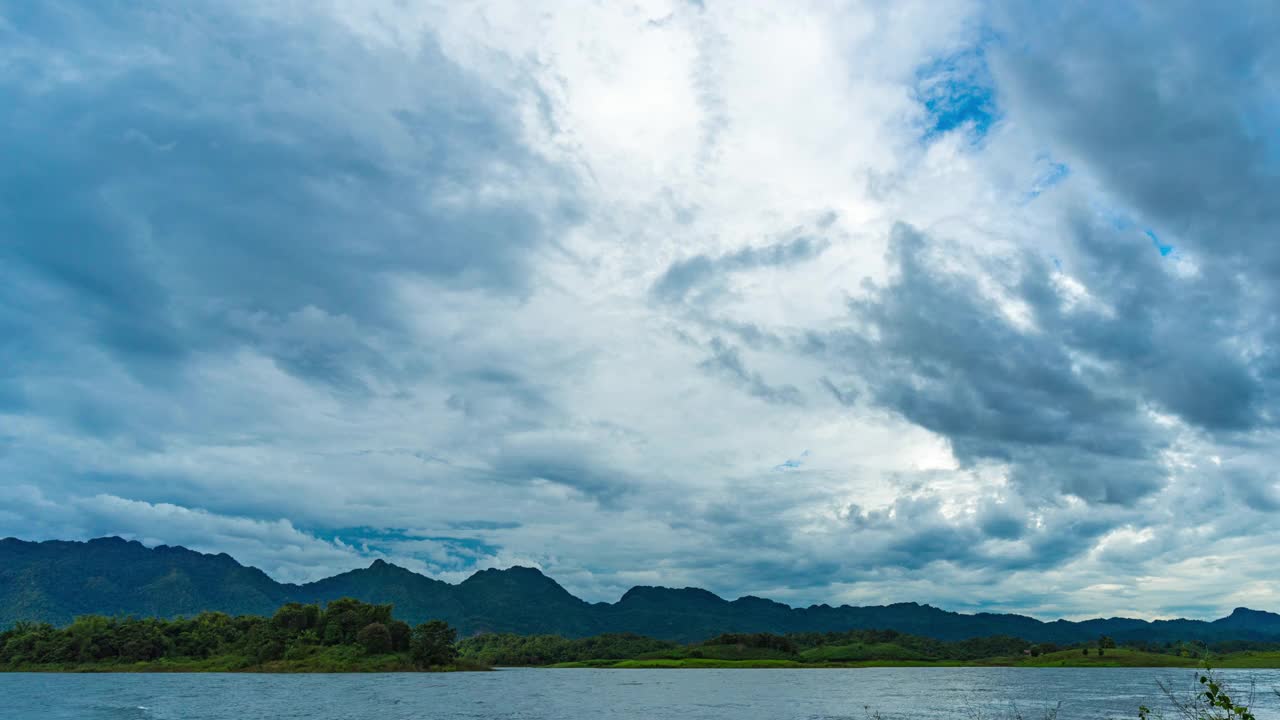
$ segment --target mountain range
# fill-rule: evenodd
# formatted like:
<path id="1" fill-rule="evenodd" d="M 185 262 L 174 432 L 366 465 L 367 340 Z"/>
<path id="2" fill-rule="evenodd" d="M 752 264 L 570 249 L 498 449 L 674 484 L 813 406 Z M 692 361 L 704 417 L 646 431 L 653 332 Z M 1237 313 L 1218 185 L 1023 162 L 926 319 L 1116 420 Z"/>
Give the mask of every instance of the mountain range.
<path id="1" fill-rule="evenodd" d="M 750 595 L 731 601 L 699 588 L 633 587 L 615 603 L 589 603 L 576 597 L 535 568 L 482 569 L 457 585 L 433 579 L 379 559 L 366 567 L 305 584 L 279 583 L 257 568 L 243 566 L 227 554 L 205 554 L 175 546 L 147 547 L 138 542 L 109 536 L 84 542 L 0 540 L 0 629 L 22 620 L 65 624 L 83 614 L 173 617 L 213 610 L 236 614 L 270 615 L 284 602 L 325 602 L 342 597 L 395 605 L 395 616 L 414 624 L 430 619 L 443 619 L 467 636 L 487 631 L 580 637 L 609 632 L 629 632 L 681 642 L 699 641 L 723 632 L 790 632 L 886 629 L 947 640 L 997 635 L 1019 636 L 1033 642 L 1071 643 L 1109 635 L 1119 640 L 1169 641 L 1280 640 L 1280 614 L 1242 608 L 1219 620 L 1146 620 L 1123 618 L 1047 622 L 1021 615 L 992 613 L 962 614 L 912 602 L 863 607 L 818 605 L 798 608 Z"/>

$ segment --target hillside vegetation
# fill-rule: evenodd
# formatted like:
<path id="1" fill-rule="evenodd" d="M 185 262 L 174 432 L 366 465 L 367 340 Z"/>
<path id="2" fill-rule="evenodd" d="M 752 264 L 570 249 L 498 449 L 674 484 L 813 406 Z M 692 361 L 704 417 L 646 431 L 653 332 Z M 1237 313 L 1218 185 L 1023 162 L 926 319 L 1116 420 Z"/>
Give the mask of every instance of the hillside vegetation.
<path id="1" fill-rule="evenodd" d="M 678 643 L 694 643 L 725 633 L 768 633 L 791 636 L 889 628 L 923 639 L 960 643 L 970 638 L 1015 637 L 1031 643 L 1079 644 L 1105 634 L 1130 647 L 1161 650 L 1171 643 L 1245 643 L 1235 650 L 1249 650 L 1248 643 L 1280 642 L 1280 615 L 1241 608 L 1215 621 L 1188 620 L 1149 621 L 1123 618 L 1046 622 L 1022 615 L 989 613 L 963 614 L 914 603 L 862 607 L 818 605 L 796 608 L 750 595 L 731 601 L 699 588 L 632 587 L 616 603 L 587 603 L 535 568 L 483 569 L 458 584 L 445 583 L 377 559 L 369 566 L 303 585 L 279 583 L 256 568 L 242 566 L 227 554 L 207 555 L 179 547 L 151 547 L 118 538 L 102 538 L 85 542 L 27 542 L 10 538 L 0 541 L 0 628 L 20 621 L 66 625 L 81 615 L 173 619 L 207 612 L 267 616 L 286 603 L 323 604 L 347 597 L 374 604 L 394 605 L 398 617 L 413 626 L 432 619 L 443 620 L 464 636 L 498 633 L 576 638 L 629 634 Z M 912 640 L 901 653 L 891 648 L 849 647 L 832 655 L 851 662 L 935 657 L 937 650 Z"/>

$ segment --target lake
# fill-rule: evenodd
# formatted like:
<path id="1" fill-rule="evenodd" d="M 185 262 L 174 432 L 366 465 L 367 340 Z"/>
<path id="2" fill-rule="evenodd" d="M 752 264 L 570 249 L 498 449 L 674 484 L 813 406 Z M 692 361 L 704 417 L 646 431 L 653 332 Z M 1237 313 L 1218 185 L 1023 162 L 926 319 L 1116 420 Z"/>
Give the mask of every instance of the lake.
<path id="1" fill-rule="evenodd" d="M 1021 716 L 1035 720 L 1060 703 L 1059 719 L 1135 717 L 1138 704 L 1161 705 L 1160 679 L 1183 691 L 1190 688 L 1194 672 L 1184 669 L 970 668 L 899 668 L 770 670 L 564 670 L 514 669 L 483 673 L 346 675 L 171 674 L 0 674 L 0 718 L 7 720 L 221 720 L 305 718 L 319 720 L 504 719 L 537 720 L 657 719 L 868 720 L 875 711 L 885 718 L 993 720 Z M 1280 688 L 1280 670 L 1234 670 L 1223 673 L 1233 683 L 1258 687 L 1255 706 L 1259 720 L 1280 720 L 1280 701 L 1269 689 Z"/>

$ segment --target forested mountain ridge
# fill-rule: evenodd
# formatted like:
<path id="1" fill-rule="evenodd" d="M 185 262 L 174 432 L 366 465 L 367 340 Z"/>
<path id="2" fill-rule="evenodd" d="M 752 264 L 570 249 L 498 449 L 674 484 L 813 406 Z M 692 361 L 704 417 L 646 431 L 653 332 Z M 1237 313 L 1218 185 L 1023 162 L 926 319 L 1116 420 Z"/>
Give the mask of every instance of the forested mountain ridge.
<path id="1" fill-rule="evenodd" d="M 731 602 L 700 588 L 635 587 L 613 603 L 586 603 L 534 568 L 480 571 L 455 586 L 379 560 L 369 566 L 303 585 L 279 583 L 256 568 L 243 566 L 226 554 L 211 555 L 171 546 L 150 547 L 117 538 L 101 538 L 85 542 L 52 541 L 30 542 L 9 538 L 0 541 L 0 628 L 21 620 L 66 624 L 83 614 L 172 617 L 213 610 L 236 614 L 268 615 L 285 602 L 326 602 L 345 596 L 368 602 L 394 604 L 396 615 L 414 624 L 430 619 L 446 620 L 465 636 L 488 631 L 580 637 L 610 632 L 628 632 L 680 642 L 698 641 L 724 632 L 818 632 L 884 628 L 948 641 L 1005 634 L 1035 642 L 1071 643 L 1108 635 L 1118 639 L 1160 642 L 1184 640 L 1280 640 L 1280 614 L 1242 608 L 1216 621 L 1187 620 L 1149 621 L 1121 618 L 1045 622 L 1018 614 L 960 614 L 914 603 L 861 607 L 816 605 L 801 609 L 749 595 Z"/>

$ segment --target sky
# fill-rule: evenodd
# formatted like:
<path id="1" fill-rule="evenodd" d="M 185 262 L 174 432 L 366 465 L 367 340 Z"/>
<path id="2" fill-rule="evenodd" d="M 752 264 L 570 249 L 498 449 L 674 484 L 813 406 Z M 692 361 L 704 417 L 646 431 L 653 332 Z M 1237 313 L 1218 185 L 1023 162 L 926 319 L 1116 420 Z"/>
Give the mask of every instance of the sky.
<path id="1" fill-rule="evenodd" d="M 33 540 L 111 535 L 229 554 L 286 582 L 308 581 L 384 559 L 454 583 L 486 567 L 536 566 L 588 601 L 614 601 L 631 585 L 701 586 L 729 598 L 752 593 L 797 605 L 915 601 L 961 611 L 1016 611 L 1039 617 L 1219 617 L 1238 605 L 1280 611 L 1280 43 L 1280 6 L 1273 2 L 1060 3 L 947 0 L 880 2 L 453 2 L 0 0 L 0 534 Z"/>

